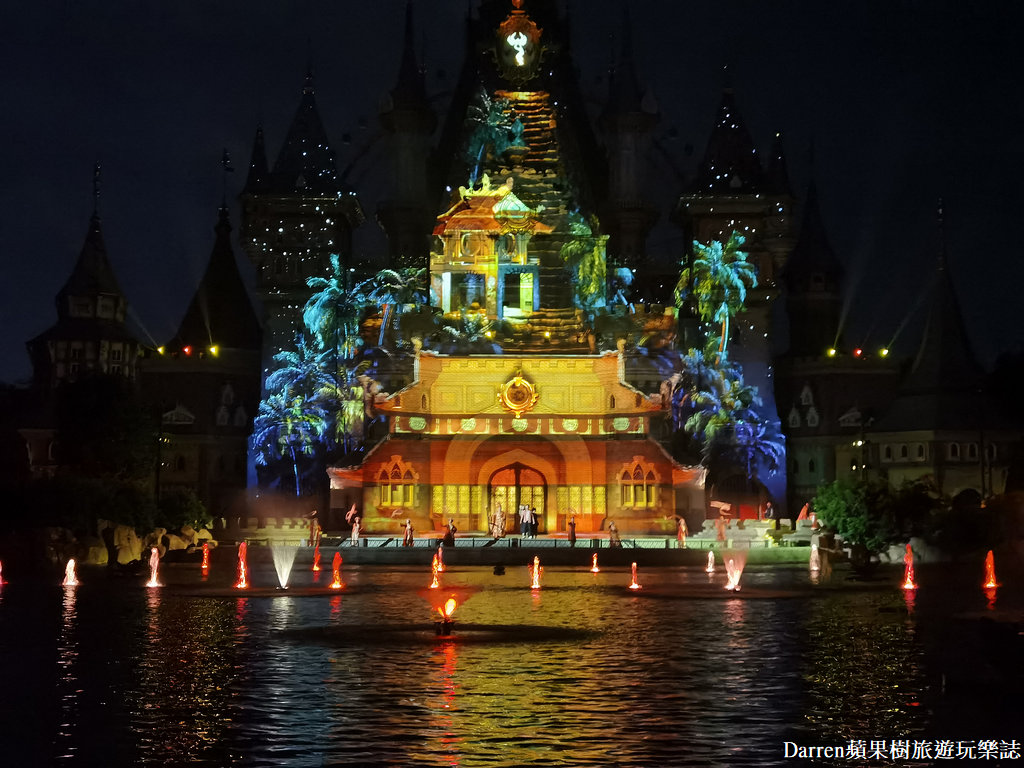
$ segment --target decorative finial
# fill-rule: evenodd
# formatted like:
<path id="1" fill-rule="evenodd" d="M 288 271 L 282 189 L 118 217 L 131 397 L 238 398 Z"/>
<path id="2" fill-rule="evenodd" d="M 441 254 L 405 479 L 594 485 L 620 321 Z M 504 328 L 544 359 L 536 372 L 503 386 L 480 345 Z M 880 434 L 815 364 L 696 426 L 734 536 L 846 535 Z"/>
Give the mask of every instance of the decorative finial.
<path id="1" fill-rule="evenodd" d="M 221 161 L 222 169 L 222 182 L 223 186 L 222 193 L 222 208 L 227 208 L 226 198 L 227 174 L 234 172 L 230 157 L 227 149 L 224 148 Z"/>
<path id="2" fill-rule="evenodd" d="M 94 211 L 93 216 L 99 217 L 101 182 L 101 164 L 97 161 L 94 166 L 93 180 Z"/>

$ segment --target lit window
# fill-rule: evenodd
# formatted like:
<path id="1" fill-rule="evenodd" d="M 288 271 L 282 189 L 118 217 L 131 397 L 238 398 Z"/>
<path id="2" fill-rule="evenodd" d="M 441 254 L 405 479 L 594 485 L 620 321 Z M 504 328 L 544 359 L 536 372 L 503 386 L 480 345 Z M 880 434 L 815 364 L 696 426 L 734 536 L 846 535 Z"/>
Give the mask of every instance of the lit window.
<path id="1" fill-rule="evenodd" d="M 380 507 L 414 506 L 415 502 L 415 487 L 419 476 L 399 456 L 392 456 L 390 464 L 382 468 L 377 478 L 379 489 Z"/>

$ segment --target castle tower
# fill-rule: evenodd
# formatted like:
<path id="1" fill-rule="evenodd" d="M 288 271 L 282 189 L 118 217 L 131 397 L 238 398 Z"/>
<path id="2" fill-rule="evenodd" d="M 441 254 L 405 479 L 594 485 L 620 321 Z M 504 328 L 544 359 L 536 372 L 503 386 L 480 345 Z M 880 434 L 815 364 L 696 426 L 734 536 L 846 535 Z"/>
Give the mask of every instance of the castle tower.
<path id="1" fill-rule="evenodd" d="M 206 271 L 182 319 L 176 335 L 141 364 L 141 376 L 147 398 L 161 414 L 159 493 L 175 487 L 192 488 L 215 517 L 232 518 L 232 511 L 243 501 L 247 478 L 247 440 L 258 405 L 260 393 L 261 328 L 241 275 L 230 240 L 231 227 L 226 206 L 218 212 L 215 241 Z"/>
<path id="2" fill-rule="evenodd" d="M 83 246 L 70 276 L 56 296 L 57 321 L 51 328 L 26 343 L 32 363 L 34 385 L 41 390 L 54 390 L 62 380 L 72 381 L 86 372 L 103 373 L 135 379 L 140 343 L 126 327 L 127 300 L 121 290 L 108 257 L 99 214 L 99 168 L 97 164 L 94 179 L 95 204 Z"/>
<path id="3" fill-rule="evenodd" d="M 745 381 L 757 387 L 763 402 L 760 413 L 773 421 L 778 421 L 772 378 L 772 306 L 779 293 L 778 278 L 791 249 L 790 220 L 792 202 L 781 144 L 777 136 L 768 173 L 763 168 L 752 139 L 736 106 L 732 88 L 725 88 L 719 107 L 716 121 L 694 180 L 679 198 L 674 218 L 684 230 L 688 261 L 693 258 L 692 242 L 727 241 L 734 230 L 746 238 L 743 249 L 757 269 L 758 286 L 747 294 L 746 311 L 736 317 L 729 358 L 742 365 Z M 693 308 L 683 308 L 681 315 L 684 345 L 697 346 Z M 781 473 L 770 479 L 762 477 L 777 506 L 785 499 L 785 476 Z"/>
<path id="4" fill-rule="evenodd" d="M 608 99 L 599 121 L 606 143 L 608 162 L 608 194 L 600 212 L 603 229 L 609 236 L 607 248 L 609 272 L 617 268 L 635 269 L 646 254 L 646 238 L 657 217 L 657 210 L 645 196 L 643 164 L 650 152 L 652 131 L 658 120 L 657 108 L 652 97 L 644 94 L 639 84 L 633 56 L 632 33 L 628 13 L 624 8 L 622 32 L 624 36 L 619 64 L 609 72 Z"/>
<path id="5" fill-rule="evenodd" d="M 786 293 L 785 300 L 790 329 L 789 355 L 799 357 L 820 356 L 828 349 L 838 346 L 841 306 L 840 290 L 843 273 L 843 267 L 836 257 L 828 240 L 819 207 L 816 188 L 813 182 L 807 192 L 800 233 L 793 251 L 782 272 Z"/>
<path id="6" fill-rule="evenodd" d="M 312 74 L 308 73 L 297 110 L 274 165 L 268 170 L 262 129 L 257 130 L 246 186 L 241 196 L 243 213 L 240 243 L 256 268 L 259 297 L 263 305 L 263 366 L 265 375 L 274 353 L 293 344 L 296 333 L 302 330 L 302 309 L 309 295 L 306 278 L 330 272 L 330 254 L 339 254 L 346 269 L 355 269 L 351 256 L 351 231 L 363 221 L 363 212 L 355 194 L 338 176 L 336 161 L 316 106 Z"/>
<path id="7" fill-rule="evenodd" d="M 441 133 L 438 152 L 437 187 L 449 191 L 440 195 L 440 211 L 451 209 L 455 189 L 480 184 L 486 175 L 495 188 L 511 178 L 516 197 L 551 229 L 551 234 L 531 240 L 529 260 L 538 263 L 536 283 L 531 282 L 532 275 L 512 264 L 505 265 L 497 279 L 505 282 L 501 295 L 512 298 L 511 306 L 531 303 L 515 299 L 527 293 L 538 296 L 538 307 L 531 317 L 535 323 L 551 322 L 554 329 L 564 327 L 560 312 L 573 317 L 571 294 L 560 249 L 570 236 L 569 215 L 577 213 L 588 220 L 598 211 L 594 201 L 603 197 L 605 163 L 592 132 L 579 90 L 569 49 L 567 25 L 552 0 L 536 0 L 527 4 L 521 0 L 484 0 L 476 18 L 468 21 L 468 51 L 450 111 Z M 456 301 L 439 300 L 455 308 L 469 293 L 480 294 L 472 276 L 465 278 L 459 261 L 453 261 L 437 247 L 431 256 L 431 274 L 435 282 L 449 281 Z M 477 240 L 467 231 L 466 246 L 472 251 Z M 483 307 L 492 317 L 503 313 L 496 307 Z M 466 261 L 473 261 L 477 254 L 466 252 Z"/>
<path id="8" fill-rule="evenodd" d="M 424 73 L 417 63 L 414 48 L 413 5 L 407 0 L 405 30 L 400 64 L 396 84 L 381 104 L 379 119 L 386 132 L 386 154 L 390 162 L 389 195 L 377 208 L 377 220 L 388 236 L 390 263 L 395 267 L 426 267 L 429 261 L 430 233 L 436 212 L 429 191 L 430 140 L 438 122 L 427 100 Z"/>

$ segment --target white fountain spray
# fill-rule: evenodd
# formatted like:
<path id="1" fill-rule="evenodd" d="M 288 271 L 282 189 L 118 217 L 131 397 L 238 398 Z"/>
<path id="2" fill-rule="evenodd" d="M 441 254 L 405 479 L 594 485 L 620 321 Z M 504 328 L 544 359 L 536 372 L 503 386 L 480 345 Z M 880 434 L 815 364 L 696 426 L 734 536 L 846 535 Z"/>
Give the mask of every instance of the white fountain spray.
<path id="1" fill-rule="evenodd" d="M 811 544 L 811 549 L 809 561 L 809 569 L 811 573 L 818 573 L 821 567 L 819 550 L 819 546 L 816 542 Z"/>
<path id="2" fill-rule="evenodd" d="M 64 579 L 62 583 L 63 586 L 77 586 L 79 583 L 76 576 L 76 562 L 74 558 L 70 558 L 67 564 Z"/>
<path id="3" fill-rule="evenodd" d="M 287 589 L 287 585 L 290 573 L 292 569 L 297 552 L 297 547 L 293 545 L 281 544 L 272 544 L 272 551 L 273 560 L 279 583 L 281 589 Z"/>
<path id="4" fill-rule="evenodd" d="M 153 547 L 151 548 L 150 565 L 151 575 L 149 580 L 146 585 L 148 587 L 157 587 L 161 586 L 158 581 L 158 577 L 157 577 L 160 558 L 158 548 Z"/>

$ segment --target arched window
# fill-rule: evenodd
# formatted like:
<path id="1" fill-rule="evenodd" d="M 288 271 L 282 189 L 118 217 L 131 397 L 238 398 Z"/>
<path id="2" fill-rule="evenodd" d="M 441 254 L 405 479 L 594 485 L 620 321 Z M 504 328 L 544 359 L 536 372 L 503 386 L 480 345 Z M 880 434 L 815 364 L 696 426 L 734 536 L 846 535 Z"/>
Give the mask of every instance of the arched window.
<path id="1" fill-rule="evenodd" d="M 227 426 L 229 421 L 229 414 L 228 409 L 225 405 L 221 405 L 217 410 L 215 420 L 217 426 Z"/>
<path id="2" fill-rule="evenodd" d="M 959 460 L 961 456 L 960 445 L 957 443 L 948 443 L 947 446 L 947 459 L 952 460 Z"/>
<path id="3" fill-rule="evenodd" d="M 907 444 L 901 444 L 899 447 L 899 458 L 904 460 L 909 458 L 909 450 Z"/>
<path id="4" fill-rule="evenodd" d="M 657 497 L 658 476 L 654 471 L 654 467 L 641 456 L 635 456 L 632 461 L 623 465 L 619 475 L 621 505 L 625 507 L 638 508 L 649 508 L 656 505 Z"/>
<path id="5" fill-rule="evenodd" d="M 614 410 L 616 406 L 615 396 L 611 394 L 609 401 L 609 406 L 611 410 Z"/>
<path id="6" fill-rule="evenodd" d="M 915 449 L 915 460 L 921 461 L 925 460 L 926 456 L 925 445 L 922 443 L 916 443 L 914 447 Z"/>
<path id="7" fill-rule="evenodd" d="M 883 451 L 883 456 L 884 460 L 888 461 L 892 461 L 893 457 L 893 447 L 890 445 L 885 445 Z"/>
<path id="8" fill-rule="evenodd" d="M 814 460 L 812 459 L 811 458 L 808 462 L 808 469 L 809 473 L 815 473 L 816 469 L 816 465 Z"/>
<path id="9" fill-rule="evenodd" d="M 974 461 L 978 459 L 978 445 L 975 443 L 967 443 L 967 459 Z"/>
<path id="10" fill-rule="evenodd" d="M 988 443 L 985 447 L 986 460 L 990 462 L 995 461 L 997 457 L 997 448 L 996 444 L 992 443 Z"/>
<path id="11" fill-rule="evenodd" d="M 379 472 L 377 478 L 379 489 L 379 503 L 381 507 L 407 507 L 415 505 L 415 490 L 419 475 L 399 456 L 395 455 L 390 460 Z"/>

